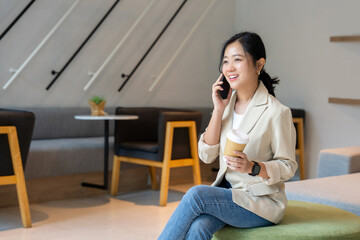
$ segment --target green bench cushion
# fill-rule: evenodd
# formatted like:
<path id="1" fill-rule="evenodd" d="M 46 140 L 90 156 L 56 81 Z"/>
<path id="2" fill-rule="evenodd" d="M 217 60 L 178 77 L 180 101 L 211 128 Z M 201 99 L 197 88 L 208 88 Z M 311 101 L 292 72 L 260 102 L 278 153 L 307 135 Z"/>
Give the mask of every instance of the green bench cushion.
<path id="1" fill-rule="evenodd" d="M 283 219 L 279 224 L 274 226 L 248 229 L 242 229 L 226 226 L 222 229 L 214 234 L 212 240 L 226 240 L 249 239 L 272 239 L 276 240 L 283 239 L 289 239 L 293 240 L 304 239 L 360 239 L 360 217 L 354 214 L 344 210 L 330 206 L 307 202 L 297 201 L 289 201 L 285 215 Z"/>

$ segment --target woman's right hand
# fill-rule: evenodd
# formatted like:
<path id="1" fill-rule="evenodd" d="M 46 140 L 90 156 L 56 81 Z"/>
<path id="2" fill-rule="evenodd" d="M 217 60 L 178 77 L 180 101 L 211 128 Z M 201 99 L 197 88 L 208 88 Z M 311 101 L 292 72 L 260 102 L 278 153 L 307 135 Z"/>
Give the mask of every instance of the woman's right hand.
<path id="1" fill-rule="evenodd" d="M 218 91 L 222 91 L 224 89 L 220 86 L 222 83 L 221 79 L 223 74 L 220 74 L 219 78 L 216 81 L 213 85 L 212 88 L 212 98 L 214 106 L 214 110 L 219 110 L 217 111 L 223 112 L 228 104 L 230 100 L 232 89 L 230 88 L 228 96 L 226 99 L 222 99 L 222 98 Z"/>
<path id="2" fill-rule="evenodd" d="M 219 143 L 220 141 L 221 128 L 222 122 L 222 118 L 224 111 L 230 100 L 232 90 L 230 87 L 227 99 L 222 99 L 221 95 L 219 94 L 218 90 L 223 90 L 221 86 L 220 86 L 222 83 L 221 79 L 223 74 L 221 74 L 212 87 L 212 98 L 214 106 L 214 109 L 208 126 L 204 134 L 204 142 L 209 145 L 214 145 Z"/>

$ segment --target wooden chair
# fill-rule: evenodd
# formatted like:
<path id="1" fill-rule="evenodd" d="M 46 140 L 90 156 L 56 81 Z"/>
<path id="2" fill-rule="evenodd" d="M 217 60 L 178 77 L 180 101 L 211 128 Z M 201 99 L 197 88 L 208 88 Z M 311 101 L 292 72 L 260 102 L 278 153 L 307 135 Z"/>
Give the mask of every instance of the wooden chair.
<path id="1" fill-rule="evenodd" d="M 30 228 L 32 225 L 29 205 L 24 175 L 23 167 L 25 166 L 35 120 L 34 114 L 27 112 L 0 109 L 0 181 L 0 185 L 6 185 L 15 184 L 16 186 L 17 192 L 21 215 L 22 223 L 25 228 Z"/>
<path id="2" fill-rule="evenodd" d="M 298 157 L 299 155 L 299 167 L 300 179 L 303 180 L 306 178 L 305 169 L 305 162 L 304 141 L 304 129 L 305 111 L 300 109 L 291 109 L 293 117 L 293 122 L 295 126 L 296 130 L 297 138 L 296 144 L 296 148 L 295 152 Z"/>
<path id="3" fill-rule="evenodd" d="M 197 147 L 197 131 L 200 127 L 202 113 L 195 111 L 182 111 L 170 109 L 150 108 L 116 108 L 116 114 L 127 114 L 138 115 L 140 119 L 133 121 L 115 121 L 115 142 L 111 192 L 113 196 L 117 195 L 121 162 L 125 162 L 149 166 L 151 180 L 153 189 L 157 189 L 157 182 L 156 178 L 155 167 L 161 168 L 161 176 L 160 195 L 159 206 L 166 206 L 167 202 L 170 172 L 170 168 L 192 166 L 193 177 L 195 185 L 201 184 L 200 170 Z"/>

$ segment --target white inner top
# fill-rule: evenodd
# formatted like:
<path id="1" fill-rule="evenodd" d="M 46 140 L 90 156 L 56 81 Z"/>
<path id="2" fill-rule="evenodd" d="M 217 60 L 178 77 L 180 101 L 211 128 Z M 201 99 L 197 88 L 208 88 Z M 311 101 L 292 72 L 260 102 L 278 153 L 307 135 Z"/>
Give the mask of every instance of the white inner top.
<path id="1" fill-rule="evenodd" d="M 242 114 L 237 114 L 234 109 L 233 120 L 233 129 L 238 129 L 242 121 L 245 114 L 246 113 Z"/>

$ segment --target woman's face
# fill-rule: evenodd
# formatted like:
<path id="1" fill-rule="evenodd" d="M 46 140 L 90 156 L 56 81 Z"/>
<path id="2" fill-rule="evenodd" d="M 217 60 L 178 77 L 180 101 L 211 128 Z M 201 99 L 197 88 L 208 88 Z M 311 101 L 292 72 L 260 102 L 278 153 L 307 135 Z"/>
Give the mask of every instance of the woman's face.
<path id="1" fill-rule="evenodd" d="M 252 59 L 250 55 L 246 54 L 241 44 L 237 40 L 227 46 L 225 50 L 224 55 L 222 66 L 222 71 L 229 83 L 232 89 L 239 89 L 245 87 L 250 84 L 257 82 L 258 76 L 257 72 Z"/>

